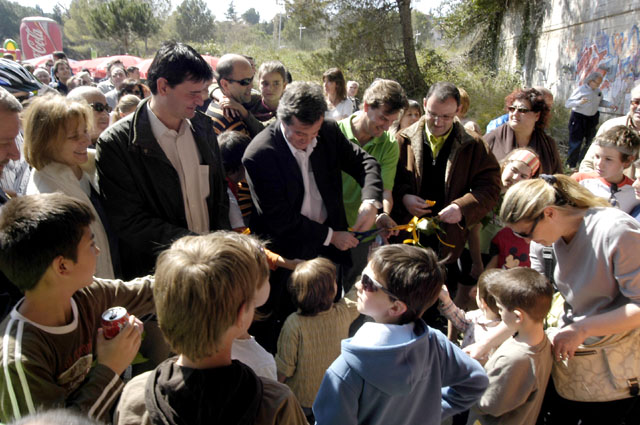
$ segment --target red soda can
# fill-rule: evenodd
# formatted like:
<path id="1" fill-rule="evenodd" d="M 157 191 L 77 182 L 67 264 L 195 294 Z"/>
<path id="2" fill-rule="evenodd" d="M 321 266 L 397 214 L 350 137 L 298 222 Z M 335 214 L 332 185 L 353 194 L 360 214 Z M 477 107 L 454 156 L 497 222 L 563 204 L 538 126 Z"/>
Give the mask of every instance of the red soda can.
<path id="1" fill-rule="evenodd" d="M 102 326 L 105 339 L 110 339 L 114 337 L 126 326 L 129 321 L 129 315 L 127 311 L 124 307 L 112 307 L 102 313 L 101 320 Z"/>

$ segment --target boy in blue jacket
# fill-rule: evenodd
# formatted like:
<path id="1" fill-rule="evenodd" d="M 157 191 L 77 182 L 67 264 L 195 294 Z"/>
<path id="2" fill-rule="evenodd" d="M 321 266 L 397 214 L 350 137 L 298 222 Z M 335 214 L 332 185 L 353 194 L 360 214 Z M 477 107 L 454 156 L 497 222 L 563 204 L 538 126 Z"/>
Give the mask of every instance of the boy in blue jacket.
<path id="1" fill-rule="evenodd" d="M 441 333 L 428 327 L 420 318 L 423 312 L 434 303 L 445 278 L 445 272 L 433 250 L 405 245 L 387 245 L 375 250 L 357 285 L 357 304 L 359 312 L 373 318 L 375 322 L 365 323 L 352 338 L 342 341 L 342 353 L 326 372 L 313 407 L 317 424 L 407 424 L 436 425 L 446 418 L 467 409 L 481 397 L 488 384 L 488 379 L 481 365 L 469 357 L 453 344 Z"/>

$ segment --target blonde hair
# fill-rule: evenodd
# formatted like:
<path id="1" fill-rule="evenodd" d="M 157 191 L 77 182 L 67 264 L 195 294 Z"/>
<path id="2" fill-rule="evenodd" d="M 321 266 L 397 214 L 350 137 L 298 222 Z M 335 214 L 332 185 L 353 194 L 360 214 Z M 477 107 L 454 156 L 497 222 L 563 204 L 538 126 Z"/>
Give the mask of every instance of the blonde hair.
<path id="1" fill-rule="evenodd" d="M 504 197 L 500 212 L 500 218 L 506 224 L 516 223 L 522 220 L 534 220 L 542 214 L 544 208 L 551 206 L 569 213 L 576 213 L 594 207 L 611 207 L 605 199 L 594 196 L 591 192 L 569 177 L 562 174 L 554 175 L 541 175 L 540 178 L 520 181 L 508 189 Z"/>
<path id="2" fill-rule="evenodd" d="M 86 102 L 67 98 L 56 94 L 49 94 L 34 99 L 26 110 L 23 117 L 24 139 L 24 152 L 26 160 L 35 169 L 40 170 L 48 164 L 54 161 L 54 153 L 60 149 L 67 139 L 67 132 L 72 128 L 77 128 L 82 119 L 87 127 L 87 131 L 91 132 L 93 124 L 92 111 Z"/>
<path id="3" fill-rule="evenodd" d="M 458 86 L 458 90 L 460 94 L 460 107 L 459 116 L 464 117 L 466 116 L 470 107 L 470 97 L 466 90 Z"/>
<path id="4" fill-rule="evenodd" d="M 300 310 L 300 315 L 312 316 L 327 310 L 332 306 L 336 291 L 336 269 L 333 263 L 329 260 L 325 258 L 318 258 L 303 262 L 297 265 L 290 279 L 289 287 Z"/>
<path id="5" fill-rule="evenodd" d="M 186 236 L 174 242 L 170 248 L 159 255 L 156 266 L 155 281 L 153 292 L 160 329 L 173 350 L 195 361 L 217 353 L 221 349 L 225 332 L 236 322 L 240 308 L 244 305 L 249 308 L 258 290 L 268 277 L 269 269 L 262 245 L 253 236 L 221 231 L 201 236 Z"/>
<path id="6" fill-rule="evenodd" d="M 132 94 L 128 94 L 121 97 L 115 109 L 115 121 L 121 119 L 121 114 L 126 114 L 130 113 L 135 110 L 138 105 L 142 100 L 137 96 Z"/>

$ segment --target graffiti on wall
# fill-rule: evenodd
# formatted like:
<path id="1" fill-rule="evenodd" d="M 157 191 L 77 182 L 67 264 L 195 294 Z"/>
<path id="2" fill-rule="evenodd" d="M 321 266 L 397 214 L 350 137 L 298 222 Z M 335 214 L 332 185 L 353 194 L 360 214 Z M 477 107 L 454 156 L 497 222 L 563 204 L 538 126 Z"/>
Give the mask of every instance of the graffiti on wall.
<path id="1" fill-rule="evenodd" d="M 592 38 L 585 39 L 582 48 L 577 50 L 574 79 L 577 85 L 583 84 L 585 78 L 591 73 L 597 71 L 605 76 L 601 88 L 606 99 L 611 101 L 617 106 L 619 111 L 626 110 L 628 102 L 628 94 L 634 86 L 636 81 L 640 79 L 640 31 L 637 24 L 634 24 L 628 32 L 609 32 L 605 30 L 601 30 Z"/>

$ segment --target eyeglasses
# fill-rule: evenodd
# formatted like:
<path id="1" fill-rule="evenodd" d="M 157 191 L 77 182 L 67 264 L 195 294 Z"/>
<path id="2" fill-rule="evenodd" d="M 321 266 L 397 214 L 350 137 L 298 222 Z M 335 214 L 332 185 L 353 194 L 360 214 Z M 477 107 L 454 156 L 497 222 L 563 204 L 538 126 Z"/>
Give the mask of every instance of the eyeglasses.
<path id="1" fill-rule="evenodd" d="M 90 105 L 93 110 L 97 112 L 101 112 L 105 111 L 109 114 L 112 110 L 112 108 L 107 104 L 97 102 L 95 103 L 91 103 Z"/>
<path id="2" fill-rule="evenodd" d="M 362 286 L 365 291 L 373 293 L 379 291 L 377 290 L 382 290 L 386 294 L 393 300 L 398 300 L 398 297 L 396 296 L 381 284 L 374 279 L 369 275 L 367 273 L 363 272 L 361 276 L 361 282 Z"/>
<path id="3" fill-rule="evenodd" d="M 532 226 L 529 232 L 528 233 L 524 233 L 518 232 L 512 229 L 513 233 L 517 236 L 524 239 L 530 239 L 538 224 L 542 218 L 543 218 L 544 214 L 540 214 L 534 221 Z"/>
<path id="4" fill-rule="evenodd" d="M 253 77 L 249 78 L 247 78 L 239 80 L 235 80 L 230 78 L 223 78 L 226 80 L 232 83 L 237 83 L 243 86 L 248 86 L 252 84 L 253 82 Z"/>
<path id="5" fill-rule="evenodd" d="M 506 109 L 511 113 L 518 112 L 522 114 L 527 114 L 525 113 L 531 112 L 531 110 L 523 107 L 518 107 L 510 106 Z"/>
<path id="6" fill-rule="evenodd" d="M 455 115 L 437 115 L 432 113 L 428 111 L 426 111 L 426 116 L 434 121 L 438 120 L 446 122 L 450 121 L 454 119 Z"/>

